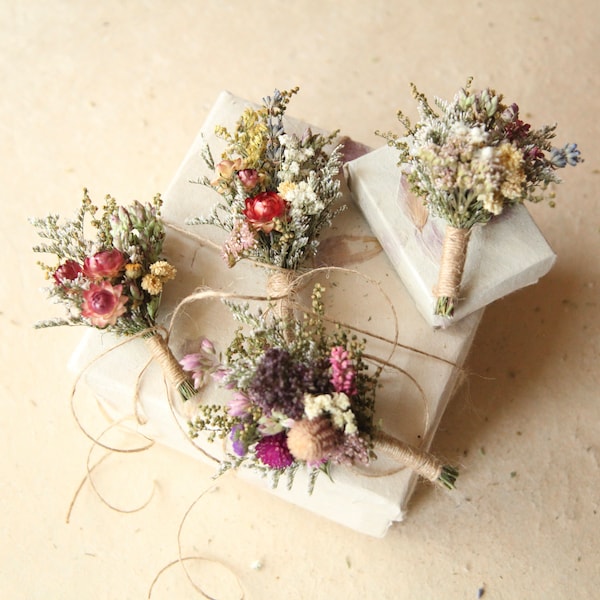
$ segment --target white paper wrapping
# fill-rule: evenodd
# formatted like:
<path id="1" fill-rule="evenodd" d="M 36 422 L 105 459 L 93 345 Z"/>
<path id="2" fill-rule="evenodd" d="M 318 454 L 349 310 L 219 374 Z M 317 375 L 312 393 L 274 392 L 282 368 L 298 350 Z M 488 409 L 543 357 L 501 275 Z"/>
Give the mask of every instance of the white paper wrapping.
<path id="1" fill-rule="evenodd" d="M 390 343 L 369 337 L 367 351 L 404 369 L 411 377 L 390 368 L 384 370 L 380 380 L 383 385 L 377 400 L 377 417 L 382 419 L 384 430 L 412 444 L 428 447 L 454 388 L 462 365 L 481 317 L 480 310 L 446 331 L 434 331 L 419 315 L 412 301 L 344 186 L 344 201 L 349 208 L 337 217 L 333 227 L 325 233 L 313 267 L 327 265 L 342 267 L 347 271 L 319 272 L 300 295 L 307 298 L 314 282 L 319 281 L 326 289 L 325 298 L 327 313 L 335 319 L 387 339 L 393 338 L 396 321 L 400 342 L 421 352 L 398 348 L 390 358 Z M 405 468 L 386 475 L 395 465 L 377 459 L 367 471 L 337 467 L 332 469 L 333 481 L 319 475 L 313 495 L 307 493 L 307 475 L 300 470 L 290 491 L 283 482 L 272 492 L 286 500 L 360 532 L 379 537 L 384 535 L 392 522 L 402 520 L 417 477 Z M 266 271 L 243 261 L 229 270 L 217 251 L 185 235 L 168 231 L 165 254 L 178 271 L 177 279 L 169 285 L 160 308 L 164 323 L 180 300 L 200 286 L 236 293 L 265 294 Z M 213 134 L 216 123 L 232 127 L 247 102 L 222 92 L 165 195 L 164 219 L 205 238 L 221 241 L 225 234 L 211 226 L 189 226 L 184 223 L 189 217 L 205 215 L 219 198 L 213 190 L 191 182 L 208 173 L 199 153 L 203 137 L 209 142 L 217 161 L 222 147 Z M 131 414 L 137 376 L 150 356 L 143 341 L 136 339 L 108 353 L 85 370 L 84 379 L 113 417 Z M 148 422 L 138 429 L 154 440 L 205 460 L 185 433 L 185 419 L 175 420 L 168 402 L 160 369 L 153 363 L 140 382 L 140 407 Z M 217 299 L 190 304 L 172 332 L 171 347 L 178 358 L 202 335 L 212 339 L 220 352 L 226 348 L 236 327 L 226 307 Z M 77 373 L 118 340 L 96 330 L 87 331 L 69 366 Z M 241 469 L 239 475 L 269 490 L 271 484 L 252 471 Z M 220 401 L 224 393 L 211 384 L 202 393 L 203 401 Z M 198 442 L 216 457 L 223 451 L 223 443 Z M 297 121 L 286 120 L 287 129 L 302 133 L 307 125 Z M 193 412 L 193 403 L 181 410 Z"/>
<path id="2" fill-rule="evenodd" d="M 384 147 L 349 162 L 346 166 L 349 185 L 356 202 L 426 321 L 433 327 L 446 327 L 516 290 L 535 283 L 552 268 L 556 257 L 523 205 L 515 205 L 485 226 L 475 226 L 471 234 L 460 292 L 461 297 L 452 319 L 434 315 L 435 299 L 432 291 L 437 282 L 445 228 L 444 221 L 436 217 L 423 218 L 422 201 L 412 195 L 397 165 L 397 151 L 389 146 Z"/>

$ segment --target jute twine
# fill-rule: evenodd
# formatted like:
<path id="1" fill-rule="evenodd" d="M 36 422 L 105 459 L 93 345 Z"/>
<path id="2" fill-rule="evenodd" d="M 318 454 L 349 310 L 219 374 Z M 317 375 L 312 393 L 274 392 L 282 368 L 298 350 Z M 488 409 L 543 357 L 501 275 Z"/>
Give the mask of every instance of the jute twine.
<path id="1" fill-rule="evenodd" d="M 279 269 L 271 272 L 267 279 L 267 297 L 276 299 L 274 306 L 275 314 L 283 320 L 291 320 L 293 317 L 293 302 L 298 289 L 299 283 L 298 277 L 295 271 L 288 269 Z"/>
<path id="2" fill-rule="evenodd" d="M 444 465 L 435 457 L 419 448 L 414 447 L 382 431 L 378 431 L 374 438 L 374 448 L 376 452 L 379 451 L 395 461 L 408 466 L 419 475 L 432 482 L 438 482 Z"/>
<path id="3" fill-rule="evenodd" d="M 204 588 L 196 582 L 186 565 L 190 561 L 211 563 L 219 566 L 229 571 L 234 579 L 239 589 L 239 595 L 238 600 L 243 600 L 245 596 L 242 584 L 235 571 L 224 562 L 224 561 L 201 555 L 184 556 L 182 542 L 182 532 L 185 524 L 190 514 L 196 505 L 210 492 L 216 490 L 214 485 L 204 489 L 196 499 L 191 504 L 186 511 L 180 522 L 177 535 L 178 558 L 165 565 L 156 575 L 150 586 L 147 598 L 150 599 L 155 586 L 162 574 L 172 567 L 177 565 L 181 566 L 188 581 L 195 590 L 208 600 L 218 600 L 213 596 L 208 594 Z"/>
<path id="4" fill-rule="evenodd" d="M 471 229 L 458 228 L 448 225 L 446 228 L 442 251 L 440 266 L 437 284 L 434 290 L 435 296 L 439 298 L 444 297 L 452 299 L 458 298 L 460 286 L 463 274 L 467 253 L 468 243 Z"/>
<path id="5" fill-rule="evenodd" d="M 189 378 L 185 373 L 183 369 L 171 351 L 165 338 L 157 332 L 151 336 L 144 339 L 145 342 L 152 356 L 160 365 L 167 380 L 175 389 L 179 389 L 181 385 L 187 383 Z"/>

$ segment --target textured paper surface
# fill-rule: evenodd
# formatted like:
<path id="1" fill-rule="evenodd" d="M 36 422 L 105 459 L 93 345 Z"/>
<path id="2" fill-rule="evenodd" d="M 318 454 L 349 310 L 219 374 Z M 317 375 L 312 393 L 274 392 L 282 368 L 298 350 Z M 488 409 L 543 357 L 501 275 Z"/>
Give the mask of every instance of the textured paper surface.
<path id="1" fill-rule="evenodd" d="M 397 166 L 397 151 L 385 146 L 373 152 L 349 162 L 346 166 L 350 186 L 357 203 L 426 321 L 434 327 L 447 327 L 488 304 L 521 288 L 535 283 L 551 269 L 556 257 L 523 205 L 514 206 L 485 226 L 477 226 L 472 230 L 460 292 L 461 297 L 452 319 L 434 315 L 435 299 L 432 292 L 437 280 L 445 228 L 444 220 L 428 216 L 420 200 L 411 193 Z"/>
<path id="2" fill-rule="evenodd" d="M 388 339 L 393 338 L 396 320 L 401 343 L 437 357 L 397 348 L 390 361 L 410 374 L 415 381 L 393 369 L 387 369 L 382 373 L 377 413 L 386 431 L 413 444 L 428 447 L 457 380 L 458 370 L 448 363 L 462 365 L 482 313 L 478 312 L 445 331 L 434 331 L 419 316 L 413 303 L 360 213 L 353 205 L 348 189 L 344 187 L 344 201 L 349 207 L 336 218 L 333 228 L 323 236 L 319 253 L 311 266 L 337 266 L 360 273 L 339 272 L 322 273 L 313 278 L 326 288 L 325 300 L 328 314 L 340 321 Z M 383 536 L 392 522 L 402 520 L 417 477 L 405 468 L 386 475 L 394 465 L 378 459 L 366 474 L 357 469 L 333 468 L 333 481 L 320 475 L 313 495 L 307 495 L 307 477 L 302 471 L 297 475 L 292 490 L 288 491 L 283 481 L 274 493 L 287 500 L 358 531 L 375 536 Z M 165 253 L 178 270 L 178 276 L 166 292 L 161 309 L 162 316 L 167 318 L 178 301 L 201 286 L 237 293 L 264 294 L 267 275 L 263 269 L 244 262 L 229 270 L 216 250 L 180 233 L 168 232 Z M 212 133 L 216 124 L 232 126 L 247 103 L 224 92 L 219 98 L 165 195 L 163 213 L 166 220 L 206 238 L 221 240 L 224 233 L 211 226 L 185 226 L 186 218 L 206 214 L 219 197 L 213 190 L 191 182 L 207 172 L 199 153 L 203 135 L 210 144 L 217 160 L 220 153 L 219 142 Z M 134 340 L 108 354 L 86 371 L 85 380 L 114 416 L 131 413 L 136 378 L 149 356 L 142 340 Z M 156 365 L 151 365 L 141 382 L 141 404 L 148 421 L 140 430 L 155 440 L 204 459 L 185 434 L 185 419 L 176 422 L 167 401 L 160 371 Z M 225 349 L 236 326 L 220 301 L 209 301 L 189 306 L 173 331 L 171 345 L 176 355 L 181 356 L 199 336 L 205 336 L 215 341 L 220 352 Z M 71 368 L 77 371 L 116 340 L 112 336 L 90 329 L 71 361 Z M 369 338 L 367 352 L 388 359 L 391 347 L 386 341 Z M 269 483 L 252 472 L 242 469 L 240 475 L 269 490 Z M 201 445 L 216 457 L 223 451 L 222 442 Z M 218 400 L 224 394 L 209 386 L 203 397 L 210 401 Z M 286 127 L 301 134 L 305 124 L 290 119 Z M 301 294 L 306 300 L 313 282 Z"/>

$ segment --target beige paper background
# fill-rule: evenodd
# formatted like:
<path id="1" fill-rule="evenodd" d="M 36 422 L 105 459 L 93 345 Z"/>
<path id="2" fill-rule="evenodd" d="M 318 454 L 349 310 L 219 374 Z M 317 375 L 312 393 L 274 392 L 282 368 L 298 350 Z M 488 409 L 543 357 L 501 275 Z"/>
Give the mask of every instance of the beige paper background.
<path id="1" fill-rule="evenodd" d="M 451 402 L 434 444 L 435 451 L 463 465 L 459 489 L 451 496 L 421 484 L 412 500 L 408 521 L 393 528 L 384 540 L 372 540 L 307 513 L 228 477 L 199 501 L 182 531 L 183 552 L 222 560 L 236 572 L 249 599 L 475 598 L 484 589 L 486 598 L 593 598 L 600 584 L 598 568 L 600 515 L 599 319 L 598 314 L 600 223 L 596 191 L 598 179 L 599 11 L 595 2 L 394 2 L 330 1 L 266 2 L 46 2 L 0 2 L 1 152 L 0 168 L 4 278 L 0 294 L 1 458 L 3 481 L 0 509 L 1 598 L 144 598 L 156 573 L 177 556 L 177 529 L 186 509 L 211 483 L 209 470 L 197 462 L 158 446 L 142 454 L 110 460 L 98 470 L 97 482 L 114 503 L 128 508 L 145 499 L 154 479 L 154 500 L 141 512 L 122 515 L 103 506 L 85 485 L 67 526 L 64 515 L 84 473 L 89 444 L 72 419 L 67 397 L 73 380 L 64 367 L 82 332 L 77 330 L 32 331 L 31 324 L 52 311 L 38 290 L 43 283 L 29 247 L 36 241 L 26 216 L 74 211 L 84 185 L 99 202 L 108 191 L 122 201 L 149 198 L 166 187 L 221 89 L 256 101 L 276 87 L 301 86 L 290 113 L 376 147 L 383 143 L 372 131 L 399 127 L 394 115 L 398 107 L 416 117 L 407 83 L 414 81 L 429 95 L 451 96 L 470 74 L 479 86 L 492 85 L 516 102 L 535 125 L 559 121 L 559 141 L 577 140 L 588 161 L 563 175 L 566 182 L 557 189 L 557 207 L 533 206 L 531 212 L 559 258 L 555 267 L 538 285 L 523 290 L 487 308 L 469 360 L 470 382 Z M 151 598 L 198 598 L 177 566 L 158 580 Z M 204 577 L 218 576 L 214 596 L 226 599 L 224 574 L 205 564 Z"/>

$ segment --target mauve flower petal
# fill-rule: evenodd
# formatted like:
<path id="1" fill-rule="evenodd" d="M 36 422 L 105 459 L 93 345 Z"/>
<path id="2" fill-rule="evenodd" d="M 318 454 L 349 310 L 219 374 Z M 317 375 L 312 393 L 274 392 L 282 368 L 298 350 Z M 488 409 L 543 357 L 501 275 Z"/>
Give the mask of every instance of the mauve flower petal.
<path id="1" fill-rule="evenodd" d="M 86 257 L 84 263 L 83 270 L 86 276 L 91 279 L 115 278 L 124 268 L 126 260 L 123 254 L 117 248 L 99 252 L 90 257 Z"/>
<path id="2" fill-rule="evenodd" d="M 82 316 L 90 319 L 91 324 L 99 328 L 103 328 L 109 325 L 115 325 L 117 318 L 124 314 L 126 311 L 125 305 L 129 298 L 122 295 L 123 285 L 112 286 L 109 281 L 104 280 L 99 284 L 92 283 L 89 289 L 83 292 Z"/>

